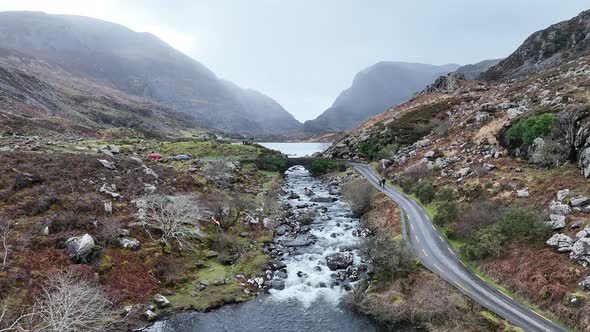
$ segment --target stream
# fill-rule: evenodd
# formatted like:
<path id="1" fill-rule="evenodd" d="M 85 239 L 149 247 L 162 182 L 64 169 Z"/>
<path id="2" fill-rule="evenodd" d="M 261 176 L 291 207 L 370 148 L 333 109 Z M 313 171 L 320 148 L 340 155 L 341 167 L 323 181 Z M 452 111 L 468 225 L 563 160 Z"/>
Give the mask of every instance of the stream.
<path id="1" fill-rule="evenodd" d="M 368 265 L 363 263 L 356 247 L 364 234 L 358 219 L 353 216 L 347 203 L 340 201 L 338 185 L 324 183 L 311 176 L 303 166 L 295 166 L 286 171 L 280 200 L 291 205 L 293 214 L 287 221 L 277 227 L 277 236 L 267 248 L 275 259 L 283 262 L 287 266 L 273 275 L 273 289 L 251 301 L 241 304 L 229 305 L 207 313 L 185 312 L 174 315 L 167 320 L 158 322 L 147 330 L 154 332 L 183 331 L 310 331 L 380 331 L 385 330 L 366 317 L 356 314 L 340 303 L 343 297 L 358 280 L 367 277 Z M 326 256 L 335 257 L 331 265 L 340 264 L 340 268 L 332 272 L 327 264 Z M 302 215 L 309 215 L 310 211 L 315 215 L 306 222 L 300 222 Z M 413 331 L 413 329 L 397 329 L 397 331 Z"/>

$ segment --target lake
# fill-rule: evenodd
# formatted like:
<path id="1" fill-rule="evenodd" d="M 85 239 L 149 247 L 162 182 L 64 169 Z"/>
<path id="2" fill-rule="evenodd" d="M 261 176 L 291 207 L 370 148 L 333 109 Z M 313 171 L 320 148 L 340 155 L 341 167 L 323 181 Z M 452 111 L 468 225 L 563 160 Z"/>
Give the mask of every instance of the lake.
<path id="1" fill-rule="evenodd" d="M 279 151 L 291 157 L 301 157 L 310 156 L 315 153 L 323 151 L 330 143 L 313 142 L 315 143 L 303 143 L 297 142 L 293 143 L 273 142 L 263 142 L 258 144 L 270 149 Z"/>

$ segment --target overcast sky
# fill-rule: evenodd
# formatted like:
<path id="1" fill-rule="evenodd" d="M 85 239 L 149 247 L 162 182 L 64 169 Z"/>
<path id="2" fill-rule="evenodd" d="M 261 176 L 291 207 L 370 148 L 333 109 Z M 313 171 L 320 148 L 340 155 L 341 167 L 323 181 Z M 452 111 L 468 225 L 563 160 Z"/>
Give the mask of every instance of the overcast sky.
<path id="1" fill-rule="evenodd" d="M 402 61 L 438 64 L 454 63 L 465 64 L 487 59 L 504 57 L 511 53 L 528 35 L 553 23 L 573 17 L 590 6 L 586 0 L 403 0 L 122 0 L 0 0 L 0 10 L 34 10 L 52 13 L 84 15 L 119 23 L 138 31 L 149 31 L 208 67 L 221 77 L 245 87 L 256 89 L 275 99 L 301 121 L 314 118 L 331 105 L 336 96 L 350 85 L 355 73 L 379 61 Z"/>

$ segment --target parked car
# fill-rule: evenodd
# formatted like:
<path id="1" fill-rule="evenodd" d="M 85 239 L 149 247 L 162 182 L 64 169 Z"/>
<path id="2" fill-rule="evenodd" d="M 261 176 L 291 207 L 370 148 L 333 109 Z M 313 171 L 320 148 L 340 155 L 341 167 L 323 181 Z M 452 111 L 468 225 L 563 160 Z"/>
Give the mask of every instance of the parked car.
<path id="1" fill-rule="evenodd" d="M 149 159 L 160 160 L 162 157 L 163 156 L 157 153 L 151 153 L 153 154 L 148 154 L 146 157 Z"/>
<path id="2" fill-rule="evenodd" d="M 189 154 L 181 154 L 179 155 L 178 155 L 170 157 L 170 160 L 183 161 L 187 161 L 192 159 L 192 156 Z"/>

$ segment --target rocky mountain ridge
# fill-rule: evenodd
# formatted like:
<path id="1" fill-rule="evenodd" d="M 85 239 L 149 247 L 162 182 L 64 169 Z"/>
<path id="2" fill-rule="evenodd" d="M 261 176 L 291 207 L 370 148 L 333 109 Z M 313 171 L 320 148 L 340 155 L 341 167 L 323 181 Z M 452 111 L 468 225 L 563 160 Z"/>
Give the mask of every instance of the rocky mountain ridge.
<path id="1" fill-rule="evenodd" d="M 350 88 L 344 91 L 337 97 L 332 106 L 315 119 L 304 122 L 304 129 L 309 132 L 323 132 L 331 130 L 344 131 L 355 127 L 365 120 L 411 98 L 413 94 L 418 92 L 440 75 L 456 70 L 459 65 L 448 65 L 438 66 L 414 63 L 394 62 L 380 62 L 363 70 L 356 75 Z"/>
<path id="2" fill-rule="evenodd" d="M 50 86 L 75 81 L 85 87 L 81 89 L 74 87 L 76 94 L 92 92 L 96 88 L 108 95 L 145 104 L 152 104 L 145 111 L 158 110 L 171 115 L 172 120 L 179 119 L 178 115 L 191 126 L 205 127 L 236 133 L 278 133 L 296 131 L 302 126 L 275 101 L 257 92 L 243 89 L 231 83 L 218 78 L 206 67 L 166 44 L 150 33 L 139 33 L 119 25 L 86 17 L 62 15 L 53 15 L 37 12 L 2 12 L 0 16 L 0 48 L 5 49 L 0 55 L 0 65 L 14 64 L 17 69 L 39 78 Z M 71 109 L 65 119 L 84 117 L 75 109 Z M 99 121 L 90 121 L 94 127 L 109 124 Z M 159 118 L 148 125 L 153 129 L 158 127 Z M 47 104 L 42 110 L 58 111 Z M 134 113 L 124 115 L 132 118 L 138 114 Z M 149 122 L 149 118 L 142 119 Z"/>

